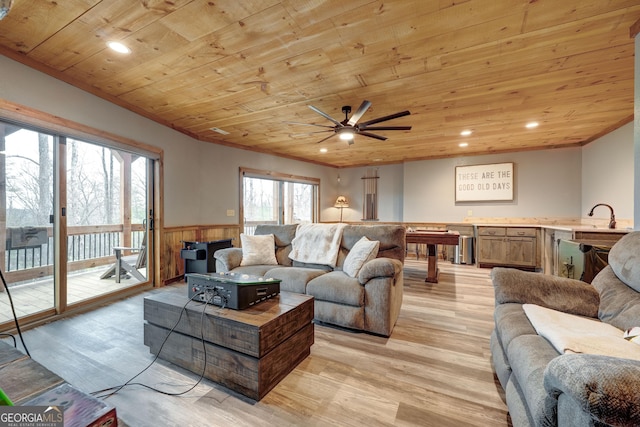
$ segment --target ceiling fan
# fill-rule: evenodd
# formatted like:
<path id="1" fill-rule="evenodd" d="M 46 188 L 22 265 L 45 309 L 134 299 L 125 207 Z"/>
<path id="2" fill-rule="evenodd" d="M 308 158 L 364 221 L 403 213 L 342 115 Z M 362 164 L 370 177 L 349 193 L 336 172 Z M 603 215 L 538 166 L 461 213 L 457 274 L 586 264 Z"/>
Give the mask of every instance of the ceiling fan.
<path id="1" fill-rule="evenodd" d="M 370 101 L 365 100 L 351 117 L 348 116 L 351 111 L 351 106 L 343 106 L 342 111 L 345 115 L 345 119 L 341 122 L 333 118 L 316 107 L 310 105 L 308 107 L 334 124 L 334 126 L 323 125 L 312 123 L 287 122 L 290 124 L 294 124 L 312 126 L 327 128 L 326 130 L 308 133 L 310 134 L 332 132 L 332 134 L 317 142 L 320 143 L 332 137 L 337 134 L 343 140 L 347 141 L 349 145 L 354 144 L 354 135 L 360 135 L 384 141 L 388 138 L 368 131 L 405 130 L 411 130 L 411 126 L 371 126 L 378 123 L 409 115 L 410 111 L 405 111 L 359 123 L 358 122 L 369 108 L 372 105 Z"/>

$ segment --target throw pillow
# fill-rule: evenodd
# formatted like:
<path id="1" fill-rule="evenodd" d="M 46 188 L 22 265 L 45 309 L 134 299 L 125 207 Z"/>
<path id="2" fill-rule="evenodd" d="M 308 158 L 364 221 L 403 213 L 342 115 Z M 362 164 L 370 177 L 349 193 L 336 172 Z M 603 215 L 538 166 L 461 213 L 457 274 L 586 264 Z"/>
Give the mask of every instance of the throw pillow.
<path id="1" fill-rule="evenodd" d="M 278 263 L 275 254 L 275 240 L 273 234 L 261 235 L 247 235 L 243 233 L 240 236 L 242 248 L 242 259 L 240 265 L 242 266 L 259 265 L 277 265 Z"/>
<path id="2" fill-rule="evenodd" d="M 364 264 L 370 260 L 374 259 L 377 256 L 380 242 L 378 241 L 370 241 L 367 237 L 363 236 L 353 247 L 346 256 L 343 266 L 343 271 L 348 275 L 355 278 Z"/>

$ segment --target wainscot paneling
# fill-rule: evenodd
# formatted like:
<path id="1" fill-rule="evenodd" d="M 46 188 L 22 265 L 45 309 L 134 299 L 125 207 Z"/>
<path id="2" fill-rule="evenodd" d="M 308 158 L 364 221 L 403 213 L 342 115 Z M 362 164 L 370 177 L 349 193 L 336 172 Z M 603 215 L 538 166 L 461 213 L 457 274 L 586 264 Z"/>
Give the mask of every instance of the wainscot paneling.
<path id="1" fill-rule="evenodd" d="M 225 224 L 223 225 L 200 225 L 173 227 L 164 227 L 163 232 L 161 248 L 162 251 L 161 256 L 162 261 L 160 268 L 160 284 L 165 285 L 182 279 L 184 274 L 184 261 L 180 256 L 180 251 L 183 247 L 183 241 L 195 242 L 205 242 L 226 239 L 233 239 L 233 246 L 239 246 L 240 227 L 236 224 Z"/>

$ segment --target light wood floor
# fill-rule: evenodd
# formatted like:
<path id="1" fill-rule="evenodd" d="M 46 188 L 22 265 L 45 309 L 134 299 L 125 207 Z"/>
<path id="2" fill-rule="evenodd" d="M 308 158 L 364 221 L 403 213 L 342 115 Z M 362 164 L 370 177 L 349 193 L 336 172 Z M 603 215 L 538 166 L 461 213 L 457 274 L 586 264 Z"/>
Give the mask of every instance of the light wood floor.
<path id="1" fill-rule="evenodd" d="M 118 416 L 129 426 L 385 426 L 509 426 L 508 414 L 490 364 L 489 336 L 493 327 L 493 291 L 487 269 L 440 262 L 440 283 L 425 284 L 426 262 L 407 260 L 405 268 L 405 294 L 401 314 L 392 336 L 387 338 L 316 325 L 311 355 L 259 402 L 254 402 L 206 380 L 183 397 L 168 396 L 137 386 L 126 388 L 107 400 L 117 407 Z M 51 323 L 25 332 L 25 339 L 33 358 L 84 391 L 91 392 L 123 383 L 147 366 L 153 358 L 143 343 L 142 294 L 81 315 Z M 198 376 L 160 360 L 135 380 L 171 392 L 185 390 L 195 383 Z"/>

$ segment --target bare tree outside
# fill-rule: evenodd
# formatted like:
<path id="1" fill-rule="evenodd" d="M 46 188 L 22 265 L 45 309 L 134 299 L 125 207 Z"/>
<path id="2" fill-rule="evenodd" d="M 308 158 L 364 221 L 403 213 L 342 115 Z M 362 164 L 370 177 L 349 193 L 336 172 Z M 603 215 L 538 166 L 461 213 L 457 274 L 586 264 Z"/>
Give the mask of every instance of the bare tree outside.
<path id="1" fill-rule="evenodd" d="M 51 160 L 52 156 L 53 136 L 31 132 L 27 135 L 17 135 L 24 132 L 19 131 L 5 139 L 6 148 L 7 216 L 7 226 L 47 226 L 49 222 L 49 216 L 52 212 L 53 189 L 52 185 L 53 181 Z"/>
<path id="2" fill-rule="evenodd" d="M 277 188 L 278 182 L 272 180 L 256 178 L 250 178 L 248 177 L 244 179 L 244 211 L 245 221 L 252 222 L 272 222 L 277 221 L 278 217 L 277 210 L 277 197 L 278 193 Z"/>
<path id="3" fill-rule="evenodd" d="M 131 205 L 131 219 L 132 223 L 141 224 L 147 217 L 147 190 L 148 186 L 146 165 L 147 159 L 143 157 L 140 157 L 132 162 Z"/>
<path id="4" fill-rule="evenodd" d="M 7 227 L 30 226 L 49 226 L 49 217 L 53 212 L 53 136 L 26 130 L 22 130 L 6 137 L 7 185 Z M 119 222 L 120 201 L 118 196 L 120 184 L 119 167 L 110 149 L 78 141 L 68 140 L 67 180 L 68 184 L 67 199 L 68 225 L 115 224 Z"/>
<path id="5" fill-rule="evenodd" d="M 243 177 L 243 203 L 245 232 L 250 233 L 257 223 L 287 224 L 313 222 L 314 218 L 314 191 L 315 185 L 297 182 L 251 177 Z"/>
<path id="6" fill-rule="evenodd" d="M 301 183 L 290 183 L 291 189 L 291 210 L 292 214 L 290 220 L 289 218 L 290 223 L 294 223 L 313 222 L 313 185 Z"/>
<path id="7" fill-rule="evenodd" d="M 119 166 L 116 173 L 116 167 L 113 154 L 111 149 L 71 139 L 67 143 L 67 200 L 68 226 L 114 224 L 119 223 L 120 200 L 113 194 L 119 194 L 120 181 Z"/>
<path id="8" fill-rule="evenodd" d="M 38 151 L 39 155 L 38 166 L 38 188 L 39 192 L 36 221 L 37 224 L 47 224 L 49 221 L 49 216 L 52 212 L 52 185 L 53 175 L 52 161 L 50 156 L 51 136 L 39 133 L 38 136 Z"/>

